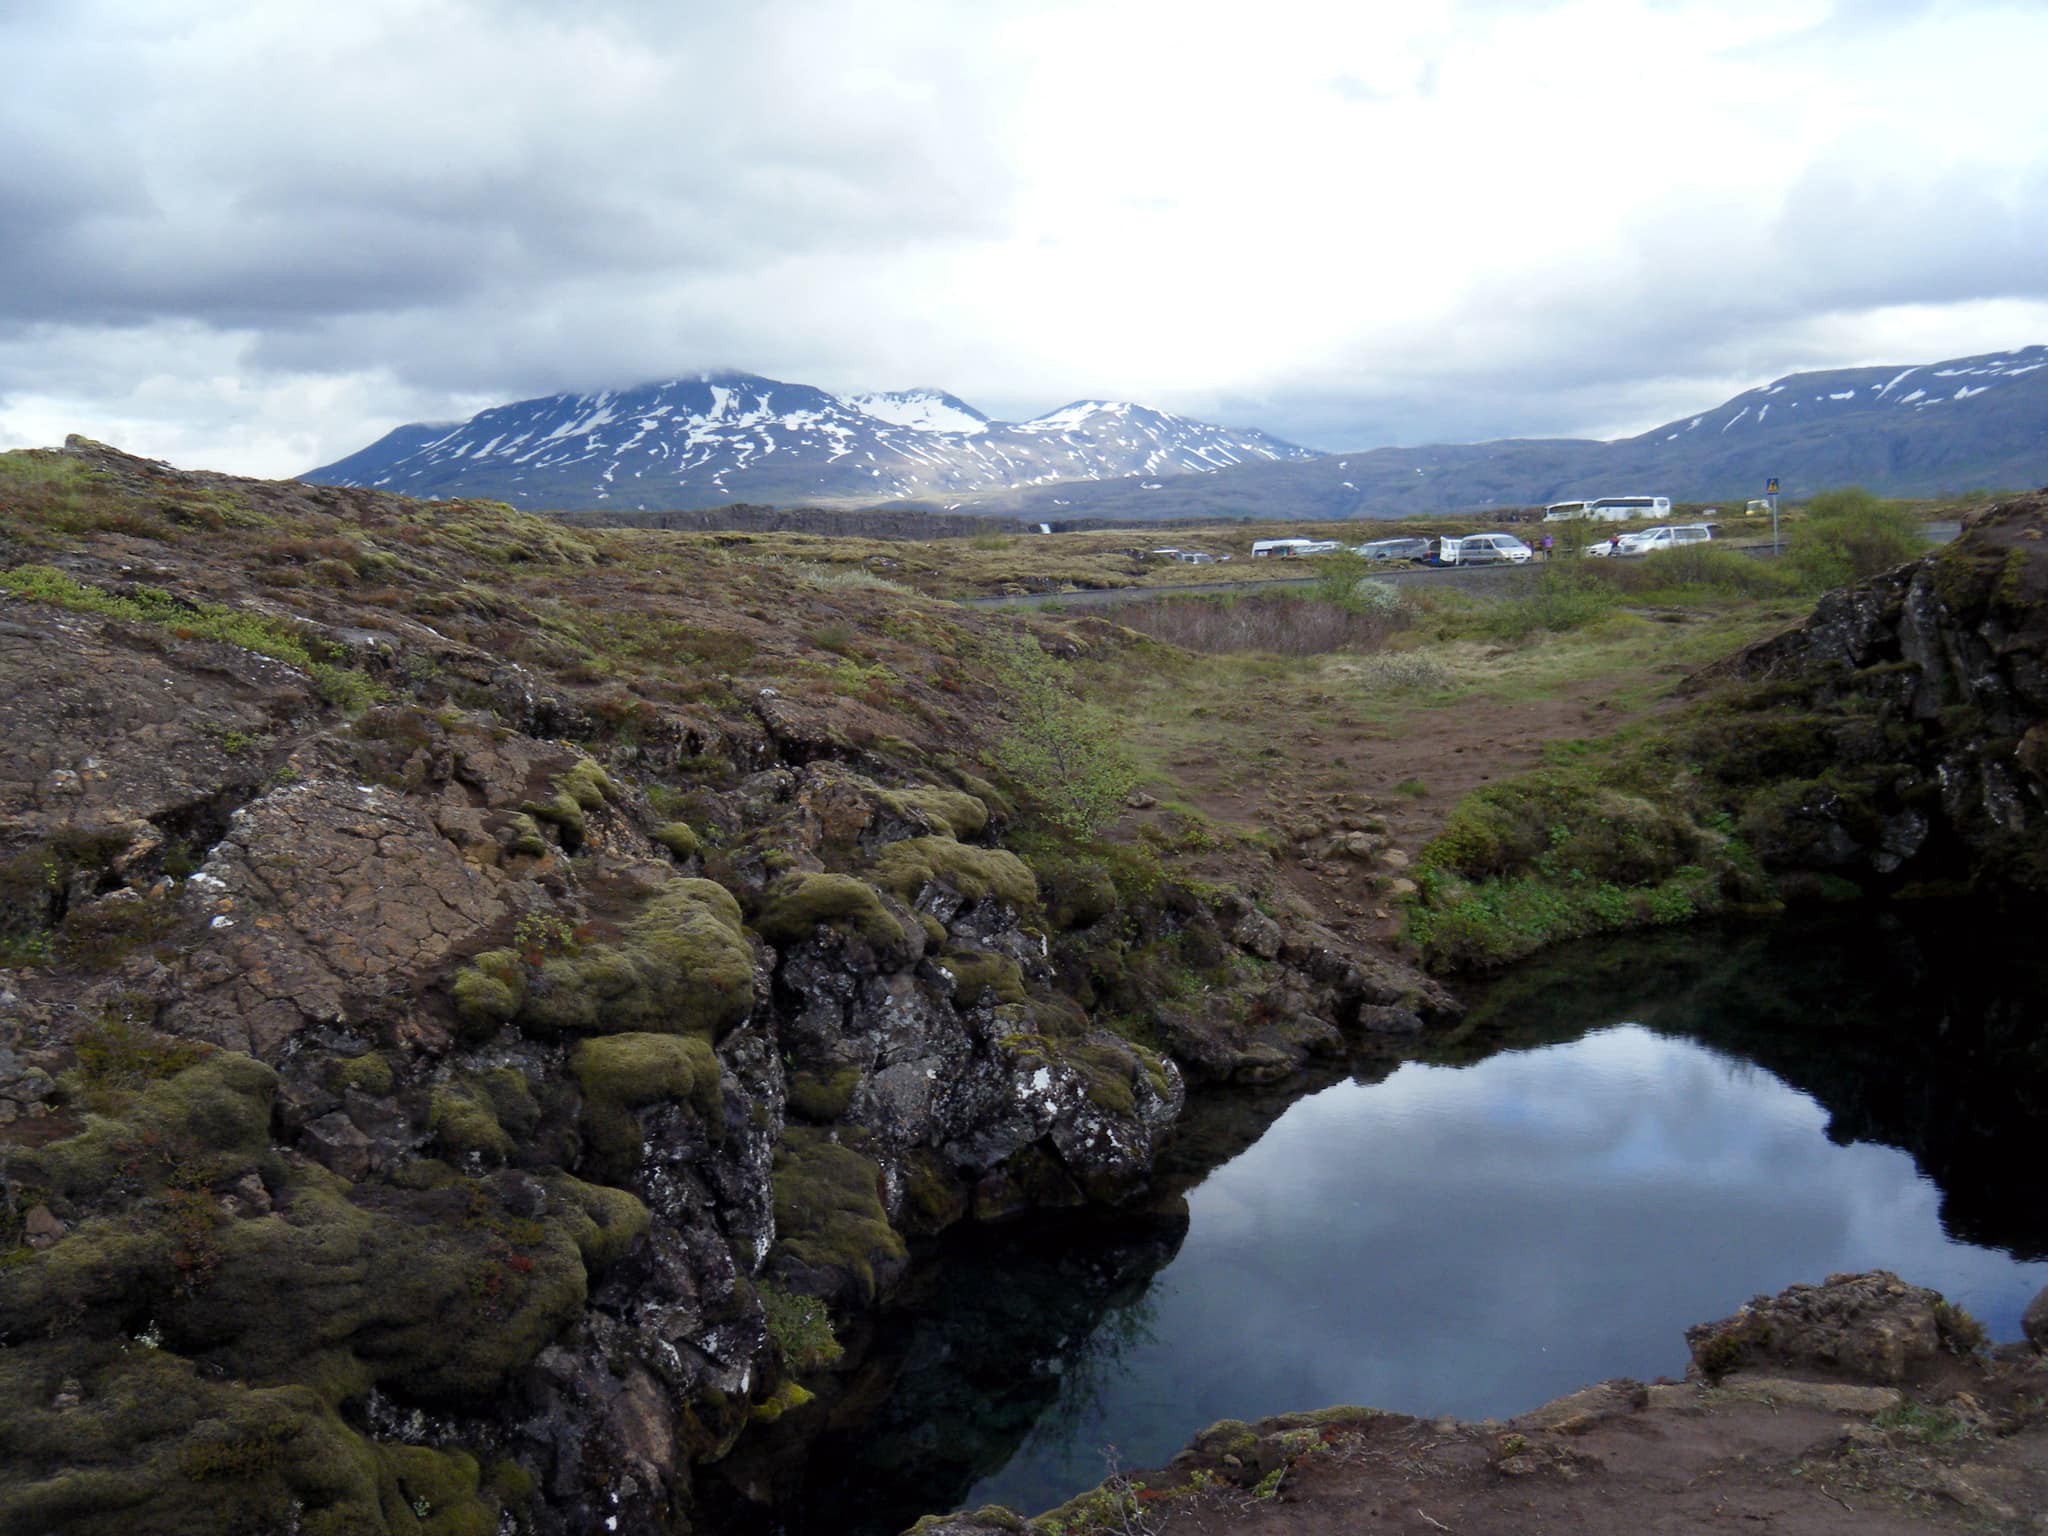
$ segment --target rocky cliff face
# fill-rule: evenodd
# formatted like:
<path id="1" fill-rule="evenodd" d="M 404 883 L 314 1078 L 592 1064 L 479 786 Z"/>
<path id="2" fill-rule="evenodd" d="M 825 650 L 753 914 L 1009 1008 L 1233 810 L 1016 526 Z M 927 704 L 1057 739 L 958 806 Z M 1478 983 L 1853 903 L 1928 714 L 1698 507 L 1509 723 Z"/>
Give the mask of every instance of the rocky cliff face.
<path id="1" fill-rule="evenodd" d="M 75 1531 L 661 1531 L 688 1525 L 693 1466 L 726 1454 L 751 1425 L 799 1411 L 843 1321 L 901 1276 L 915 1236 L 1036 1207 L 1119 1202 L 1139 1190 L 1194 1078 L 1272 1078 L 1369 1017 L 1377 1028 L 1451 1007 L 1432 984 L 1380 958 L 1346 952 L 1305 918 L 1275 922 L 1242 893 L 1185 881 L 1143 849 L 1095 850 L 1035 828 L 1026 787 L 988 781 L 982 749 L 1005 728 L 976 619 L 883 585 L 818 585 L 799 570 L 694 552 L 686 569 L 655 533 L 575 534 L 505 509 L 181 474 L 75 442 L 65 453 L 0 457 L 0 1408 L 0 1526 Z M 1168 1004 L 1163 969 L 1204 974 L 1200 1006 Z M 1041 640 L 1067 652 L 1118 643 L 1101 627 Z"/>
<path id="2" fill-rule="evenodd" d="M 1967 523 L 1958 539 L 1940 552 L 1823 598 L 1810 622 L 1735 659 L 1728 671 L 1758 684 L 1716 754 L 1730 779 L 1752 785 L 1742 827 L 1761 860 L 1795 883 L 1834 878 L 1870 887 L 1939 880 L 2048 891 L 2048 525 L 2048 492 L 1990 506 Z"/>

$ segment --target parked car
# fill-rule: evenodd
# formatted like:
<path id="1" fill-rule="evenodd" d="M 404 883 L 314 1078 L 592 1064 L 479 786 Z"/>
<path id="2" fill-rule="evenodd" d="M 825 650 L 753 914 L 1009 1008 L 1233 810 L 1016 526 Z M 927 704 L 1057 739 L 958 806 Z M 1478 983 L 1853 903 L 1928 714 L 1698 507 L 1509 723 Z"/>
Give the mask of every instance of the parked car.
<path id="1" fill-rule="evenodd" d="M 1426 559 L 1430 551 L 1430 540 L 1426 538 L 1403 537 L 1372 541 L 1355 546 L 1354 552 L 1370 560 L 1383 561 L 1420 561 Z"/>
<path id="2" fill-rule="evenodd" d="M 1475 565 L 1505 563 L 1521 564 L 1529 561 L 1533 555 L 1531 548 L 1513 535 L 1501 531 L 1464 536 L 1460 538 L 1445 537 L 1439 541 L 1439 551 L 1433 563 L 1444 565 Z"/>
<path id="3" fill-rule="evenodd" d="M 1592 545 L 1585 553 L 1596 557 L 1612 554 L 1618 556 L 1636 556 L 1711 541 L 1712 528 L 1704 524 L 1659 527 L 1623 535 L 1615 542 Z"/>

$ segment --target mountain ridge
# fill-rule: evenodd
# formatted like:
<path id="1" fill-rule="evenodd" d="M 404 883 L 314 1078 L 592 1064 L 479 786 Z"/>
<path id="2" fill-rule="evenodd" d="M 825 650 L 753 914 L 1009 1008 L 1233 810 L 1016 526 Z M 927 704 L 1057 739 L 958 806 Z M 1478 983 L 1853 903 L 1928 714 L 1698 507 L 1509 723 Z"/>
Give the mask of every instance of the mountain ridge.
<path id="1" fill-rule="evenodd" d="M 929 388 L 841 395 L 748 373 L 718 372 L 590 393 L 544 396 L 490 408 L 445 431 L 408 423 L 356 453 L 301 475 L 308 482 L 382 489 L 420 496 L 483 496 L 530 508 L 684 510 L 742 500 L 863 505 L 899 498 L 955 498 L 989 490 L 1128 474 L 1157 478 L 1206 472 L 1248 461 L 1303 461 L 1312 452 L 1260 432 L 1219 427 L 1122 401 L 1077 400 L 1021 423 L 998 422 L 947 391 Z"/>
<path id="2" fill-rule="evenodd" d="M 1932 495 L 1983 487 L 2027 488 L 2048 482 L 2048 346 L 1908 365 L 1889 364 L 1788 374 L 1740 392 L 1719 404 L 1622 439 L 1510 438 L 1478 443 L 1385 447 L 1324 455 L 1313 461 L 1220 471 L 1201 480 L 1177 482 L 1169 499 L 1128 479 L 1081 486 L 1027 488 L 975 498 L 974 509 L 1029 519 L 1239 517 L 1334 520 L 1510 508 L 1604 495 L 1661 494 L 1682 501 L 1740 500 L 1761 495 L 1772 477 L 1790 498 L 1853 482 L 1885 495 Z"/>
<path id="3" fill-rule="evenodd" d="M 1610 494 L 1662 494 L 1687 502 L 1757 497 L 1773 477 L 1792 498 L 1850 482 L 1896 496 L 2048 482 L 2048 345 L 1968 357 L 1786 374 L 1626 439 L 1516 438 L 1315 453 L 1253 429 L 1226 429 L 1126 402 L 1081 398 L 1023 422 L 998 422 L 941 388 L 833 394 L 744 373 L 713 373 L 615 391 L 549 396 L 493 408 L 455 425 L 409 424 L 302 479 L 436 496 L 483 496 L 538 510 L 696 510 L 737 503 L 999 513 L 1034 521 L 1235 518 L 1355 519 L 1508 508 Z"/>

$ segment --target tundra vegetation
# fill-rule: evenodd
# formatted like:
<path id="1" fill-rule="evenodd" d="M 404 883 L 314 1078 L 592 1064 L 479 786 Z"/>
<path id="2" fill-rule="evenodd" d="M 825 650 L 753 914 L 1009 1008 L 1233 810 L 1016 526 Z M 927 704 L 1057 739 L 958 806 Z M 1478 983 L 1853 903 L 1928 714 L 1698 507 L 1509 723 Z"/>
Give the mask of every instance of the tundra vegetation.
<path id="1" fill-rule="evenodd" d="M 1131 1199 L 1192 1086 L 1271 1081 L 1337 1050 L 1361 1020 L 1417 1031 L 1458 1006 L 1423 970 L 1494 963 L 1570 934 L 1984 869 L 2037 884 L 2048 864 L 1971 800 L 1938 828 L 1927 784 L 1989 785 L 2005 759 L 1955 759 L 1950 746 L 2026 735 L 2010 704 L 1885 650 L 1885 616 L 1931 602 L 1996 628 L 2000 657 L 2027 655 L 2039 573 L 2016 533 L 1966 543 L 1881 601 L 1822 602 L 1833 671 L 1782 639 L 1718 674 L 1710 664 L 1807 616 L 1806 588 L 1719 550 L 1515 573 L 1487 596 L 1393 589 L 1347 558 L 1287 594 L 1154 603 L 1104 616 L 976 613 L 929 591 L 1155 575 L 1131 555 L 1026 539 L 928 546 L 567 526 L 500 506 L 180 473 L 81 442 L 0 463 L 0 1354 L 0 1526 L 84 1531 L 662 1531 L 691 1519 L 697 1485 L 747 1434 L 797 1435 L 857 1379 L 858 1319 L 903 1278 L 913 1239 L 962 1221 Z M 1854 505 L 1814 522 L 1852 564 L 1882 545 Z M 1418 760 L 1402 745 L 1449 729 L 1469 751 Z"/>

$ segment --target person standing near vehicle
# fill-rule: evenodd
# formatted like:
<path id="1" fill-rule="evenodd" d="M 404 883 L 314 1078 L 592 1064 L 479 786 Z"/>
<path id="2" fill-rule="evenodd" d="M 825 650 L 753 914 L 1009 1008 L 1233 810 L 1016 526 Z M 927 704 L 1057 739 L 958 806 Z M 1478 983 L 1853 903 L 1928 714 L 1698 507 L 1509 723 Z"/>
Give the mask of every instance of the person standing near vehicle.
<path id="1" fill-rule="evenodd" d="M 1543 560 L 1548 561 L 1551 557 L 1553 541 L 1552 536 L 1546 533 L 1543 537 L 1541 547 Z"/>

